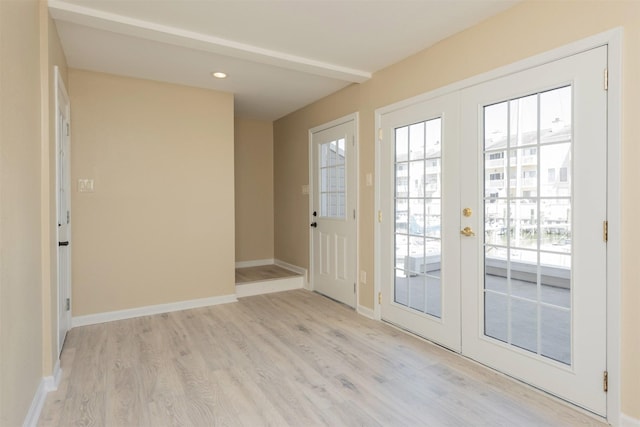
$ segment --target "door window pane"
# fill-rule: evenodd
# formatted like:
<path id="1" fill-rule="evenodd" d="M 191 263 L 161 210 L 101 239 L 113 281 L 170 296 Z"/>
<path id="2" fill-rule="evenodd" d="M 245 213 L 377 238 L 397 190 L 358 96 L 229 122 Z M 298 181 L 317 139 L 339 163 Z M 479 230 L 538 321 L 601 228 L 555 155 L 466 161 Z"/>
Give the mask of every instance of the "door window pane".
<path id="1" fill-rule="evenodd" d="M 546 306 L 541 306 L 541 354 L 547 357 L 566 364 L 570 364 L 571 358 L 571 346 L 570 348 L 571 337 L 570 333 L 571 329 L 571 325 L 570 310 Z"/>
<path id="2" fill-rule="evenodd" d="M 506 102 L 496 104 L 484 107 L 484 132 L 485 150 L 489 150 L 499 148 L 503 148 L 507 146 L 508 123 L 508 103 Z"/>
<path id="3" fill-rule="evenodd" d="M 537 107 L 538 102 L 537 95 L 531 95 L 525 97 L 514 99 L 509 102 L 509 125 L 510 145 L 511 147 L 535 144 L 538 142 L 537 125 L 537 118 L 538 114 Z"/>
<path id="4" fill-rule="evenodd" d="M 394 301 L 411 309 L 437 317 L 442 316 L 440 279 L 441 259 L 441 243 L 440 239 L 441 221 L 441 119 L 437 118 L 395 129 L 395 263 L 396 267 Z"/>
<path id="5" fill-rule="evenodd" d="M 346 153 L 345 138 L 336 140 L 325 143 L 319 145 L 319 154 L 320 163 L 319 180 L 320 216 L 328 218 L 338 218 L 342 219 L 346 218 L 345 194 L 346 184 Z"/>
<path id="6" fill-rule="evenodd" d="M 485 309 L 485 335 L 501 340 L 521 349 L 567 364 L 571 364 L 571 223 L 571 169 L 572 135 L 571 110 L 572 88 L 568 86 L 490 105 L 484 108 L 484 183 Z"/>

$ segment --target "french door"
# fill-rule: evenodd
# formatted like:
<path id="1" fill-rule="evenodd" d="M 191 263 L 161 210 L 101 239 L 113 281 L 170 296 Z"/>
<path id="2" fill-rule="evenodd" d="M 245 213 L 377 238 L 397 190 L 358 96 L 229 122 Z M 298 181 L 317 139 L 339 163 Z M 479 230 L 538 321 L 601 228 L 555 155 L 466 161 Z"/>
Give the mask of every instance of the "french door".
<path id="1" fill-rule="evenodd" d="M 603 374 L 606 370 L 606 242 L 603 238 L 607 195 L 606 94 L 602 80 L 607 58 L 606 46 L 533 68 L 386 114 L 382 116 L 381 206 L 387 206 L 381 231 L 382 279 L 382 318 L 458 351 L 464 355 L 601 415 L 606 416 L 606 396 L 603 386 Z M 420 124 L 435 126 L 438 121 L 437 139 L 426 137 L 422 155 L 419 132 L 411 128 Z M 435 176 L 443 186 L 431 192 Z"/>
<path id="2" fill-rule="evenodd" d="M 383 261 L 383 282 L 389 285 L 383 290 L 381 302 L 383 319 L 459 352 L 460 348 L 460 241 L 458 237 L 459 185 L 459 94 L 453 93 L 386 114 L 383 118 L 383 160 L 381 167 L 382 218 L 387 218 L 385 230 L 381 235 L 381 254 Z"/>

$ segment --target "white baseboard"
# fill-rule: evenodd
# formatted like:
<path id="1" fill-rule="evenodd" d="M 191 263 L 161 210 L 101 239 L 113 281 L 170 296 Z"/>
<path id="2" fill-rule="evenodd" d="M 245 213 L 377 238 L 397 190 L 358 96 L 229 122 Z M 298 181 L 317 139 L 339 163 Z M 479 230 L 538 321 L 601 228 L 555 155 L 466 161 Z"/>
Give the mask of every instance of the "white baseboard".
<path id="1" fill-rule="evenodd" d="M 302 275 L 304 278 L 304 285 L 305 289 L 308 289 L 309 280 L 308 277 L 307 269 L 276 259 L 275 258 L 274 263 L 274 264 L 281 267 L 297 273 Z"/>
<path id="2" fill-rule="evenodd" d="M 374 310 L 367 307 L 361 305 L 357 305 L 357 310 L 356 308 L 357 313 L 361 315 L 370 319 L 375 320 L 375 315 Z"/>
<path id="3" fill-rule="evenodd" d="M 48 391 L 46 387 L 46 383 L 45 378 L 42 378 L 37 389 L 28 412 L 23 424 L 23 427 L 33 427 L 37 426 L 40 414 L 44 405 L 46 397 Z"/>
<path id="4" fill-rule="evenodd" d="M 60 360 L 58 360 L 54 368 L 52 375 L 44 378 L 45 382 L 45 385 L 47 392 L 56 391 L 60 383 L 62 376 L 62 371 L 60 367 Z"/>
<path id="5" fill-rule="evenodd" d="M 632 417 L 625 414 L 621 414 L 620 419 L 620 427 L 640 427 L 640 419 L 637 419 Z"/>
<path id="6" fill-rule="evenodd" d="M 40 382 L 33 399 L 26 417 L 23 423 L 23 427 L 36 427 L 48 393 L 57 390 L 62 374 L 58 360 L 55 366 L 52 376 L 43 377 Z"/>
<path id="7" fill-rule="evenodd" d="M 271 265 L 275 263 L 275 261 L 272 257 L 271 259 L 249 260 L 251 261 L 240 261 L 235 263 L 235 268 L 243 268 L 259 266 L 267 265 Z"/>
<path id="8" fill-rule="evenodd" d="M 238 298 L 270 293 L 292 290 L 297 289 L 302 289 L 304 286 L 304 276 L 297 276 L 256 282 L 250 282 L 236 285 L 236 294 Z"/>
<path id="9" fill-rule="evenodd" d="M 159 314 L 190 309 L 205 307 L 228 303 L 237 302 L 236 294 L 183 301 L 135 308 L 73 317 L 72 320 L 72 327 L 76 327 L 126 319 L 150 315 Z"/>

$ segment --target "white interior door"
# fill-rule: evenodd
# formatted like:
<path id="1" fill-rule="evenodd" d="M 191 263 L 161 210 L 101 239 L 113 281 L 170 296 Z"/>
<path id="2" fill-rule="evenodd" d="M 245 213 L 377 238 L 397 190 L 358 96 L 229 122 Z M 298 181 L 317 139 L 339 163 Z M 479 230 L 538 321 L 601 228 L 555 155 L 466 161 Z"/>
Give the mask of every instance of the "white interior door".
<path id="1" fill-rule="evenodd" d="M 383 224 L 381 233 L 382 281 L 381 294 L 382 318 L 456 351 L 460 351 L 460 333 L 459 208 L 459 93 L 453 93 L 384 114 L 381 123 L 382 127 L 381 200 Z"/>
<path id="2" fill-rule="evenodd" d="M 607 64 L 607 47 L 602 47 L 382 114 L 380 152 L 380 196 L 381 318 L 605 417 L 607 397 L 602 383 L 606 367 L 606 242 L 603 237 L 607 198 L 607 94 L 602 81 Z"/>
<path id="3" fill-rule="evenodd" d="M 70 194 L 71 187 L 70 174 L 70 109 L 69 100 L 64 85 L 56 67 L 56 147 L 57 151 L 56 174 L 57 233 L 58 287 L 58 334 L 57 339 L 59 356 L 61 352 L 66 335 L 71 326 L 70 306 L 71 296 L 71 249 L 70 245 L 71 237 Z"/>
<path id="4" fill-rule="evenodd" d="M 463 354 L 604 416 L 606 412 L 606 394 L 603 388 L 603 376 L 606 365 L 606 242 L 603 238 L 603 224 L 606 219 L 607 178 L 606 99 L 603 77 L 607 64 L 607 48 L 601 47 L 558 61 L 470 88 L 462 93 L 463 146 L 461 206 L 471 208 L 474 214 L 463 218 L 461 226 L 475 230 L 475 236 L 462 236 L 462 272 Z"/>
<path id="5" fill-rule="evenodd" d="M 355 308 L 356 300 L 356 234 L 357 229 L 356 214 L 356 174 L 355 137 L 356 122 L 354 117 L 347 120 L 330 124 L 324 127 L 316 128 L 311 131 L 310 151 L 312 168 L 310 181 L 313 189 L 311 206 L 312 272 L 313 290 Z"/>

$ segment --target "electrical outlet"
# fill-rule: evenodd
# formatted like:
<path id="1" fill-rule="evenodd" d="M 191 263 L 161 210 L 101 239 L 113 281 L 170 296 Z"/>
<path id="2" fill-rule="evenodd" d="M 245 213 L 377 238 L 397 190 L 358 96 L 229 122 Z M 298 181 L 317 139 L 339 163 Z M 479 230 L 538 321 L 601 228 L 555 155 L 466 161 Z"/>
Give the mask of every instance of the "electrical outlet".
<path id="1" fill-rule="evenodd" d="M 367 282 L 367 275 L 366 271 L 362 270 L 360 272 L 360 281 L 362 284 L 366 284 Z"/>

